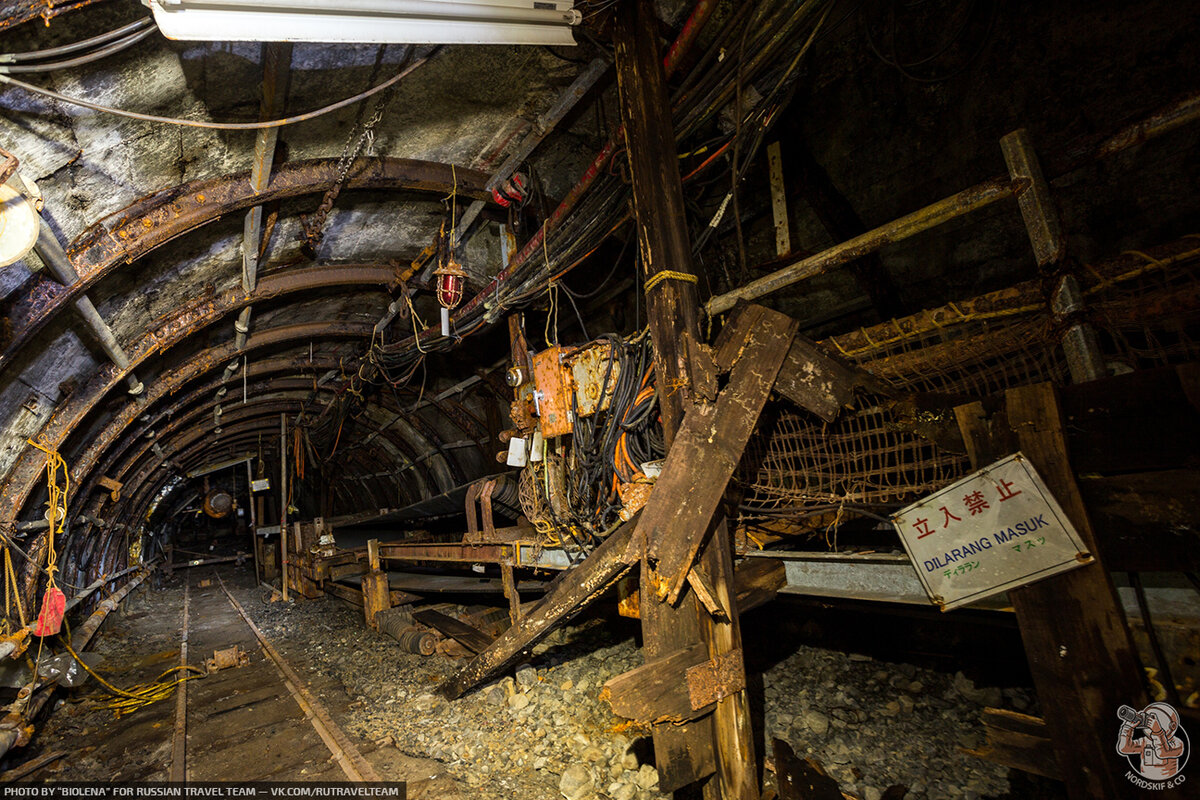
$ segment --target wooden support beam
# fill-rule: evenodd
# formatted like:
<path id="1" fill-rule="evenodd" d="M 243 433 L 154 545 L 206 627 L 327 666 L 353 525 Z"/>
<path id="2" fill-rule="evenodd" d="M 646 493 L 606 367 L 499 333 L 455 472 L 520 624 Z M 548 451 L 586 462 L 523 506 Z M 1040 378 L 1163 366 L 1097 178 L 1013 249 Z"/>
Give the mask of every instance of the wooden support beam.
<path id="1" fill-rule="evenodd" d="M 1109 574 L 1100 557 L 1092 527 L 1071 469 L 1057 394 L 1049 383 L 1008 390 L 1002 410 L 989 418 L 980 402 L 968 404 L 955 409 L 973 465 L 978 469 L 1018 449 L 1030 460 L 1070 519 L 1097 563 L 1009 591 L 1064 783 L 1071 799 L 1129 797 L 1137 791 L 1125 779 L 1119 763 L 1114 764 L 1113 728 L 1116 710 L 1122 703 L 1140 707 L 1146 703 L 1136 652 Z"/>
<path id="2" fill-rule="evenodd" d="M 523 614 L 520 622 L 514 625 L 482 651 L 452 678 L 441 685 L 440 691 L 448 697 L 455 698 L 512 664 L 556 627 L 573 617 L 600 596 L 631 568 L 625 561 L 625 553 L 636 522 L 636 518 L 615 531 L 591 553 L 583 563 L 564 573 L 552 583 L 545 597 L 534 608 Z"/>
<path id="3" fill-rule="evenodd" d="M 646 543 L 648 555 L 657 562 L 658 582 L 657 597 L 676 604 L 724 492 L 744 450 L 789 349 L 797 327 L 796 321 L 776 312 L 752 306 L 743 308 L 731 324 L 738 331 L 731 337 L 739 356 L 733 366 L 729 382 L 714 404 L 693 404 L 671 446 L 661 475 L 644 509 L 635 537 L 635 546 Z"/>
<path id="4" fill-rule="evenodd" d="M 979 748 L 964 751 L 969 754 L 1007 766 L 1058 780 L 1062 778 L 1054 748 L 1044 719 L 1004 709 L 985 708 L 982 718 L 986 734 L 986 743 Z"/>
<path id="5" fill-rule="evenodd" d="M 457 641 L 473 653 L 482 653 L 490 647 L 495 639 L 471 625 L 441 612 L 431 609 L 425 609 L 413 613 L 413 620 L 434 628 Z"/>
<path id="6" fill-rule="evenodd" d="M 773 218 L 775 232 L 777 256 L 784 256 L 791 252 L 790 225 L 780 143 L 776 141 L 769 144 L 767 150 Z"/>
<path id="7" fill-rule="evenodd" d="M 652 339 L 666 446 L 670 453 L 688 404 L 708 395 L 714 385 L 692 359 L 701 341 L 698 299 L 669 102 L 656 35 L 658 24 L 651 0 L 624 0 L 617 8 L 613 37 L 621 110 L 641 258 L 645 273 L 647 315 Z M 713 716 L 680 725 L 658 725 L 652 729 L 661 791 L 668 792 L 703 779 L 716 770 L 719 780 L 708 796 L 719 794 L 729 800 L 757 800 L 759 794 L 750 713 L 742 690 L 735 715 Z M 714 631 L 717 624 L 701 607 L 694 591 L 680 592 L 677 605 L 658 602 L 651 569 L 643 557 L 640 570 L 644 658 L 654 659 L 703 641 L 709 645 L 710 656 L 717 655 L 726 637 Z M 717 551 L 728 545 L 725 537 L 717 535 L 700 551 L 699 562 L 708 565 L 708 581 L 733 618 L 728 624 L 736 633 L 737 615 L 726 595 L 733 576 L 730 558 L 722 560 Z M 745 742 L 749 748 L 727 746 L 731 741 Z M 717 731 L 722 724 L 734 729 Z"/>

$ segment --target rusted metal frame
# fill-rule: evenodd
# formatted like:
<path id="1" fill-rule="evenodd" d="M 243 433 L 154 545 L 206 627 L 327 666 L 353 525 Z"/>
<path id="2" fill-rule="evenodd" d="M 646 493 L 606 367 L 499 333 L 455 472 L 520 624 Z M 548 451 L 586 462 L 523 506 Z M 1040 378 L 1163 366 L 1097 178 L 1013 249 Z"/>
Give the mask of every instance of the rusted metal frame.
<path id="1" fill-rule="evenodd" d="M 173 424 L 182 409 L 192 407 L 198 400 L 207 399 L 202 408 L 209 409 L 221 400 L 212 396 L 215 384 L 210 382 L 179 399 L 168 408 L 159 412 L 156 417 L 143 423 L 138 430 L 127 433 L 128 424 L 121 423 L 104 429 L 93 441 L 103 437 L 103 447 L 107 448 L 104 459 L 96 469 L 99 474 L 110 474 L 113 465 L 137 442 L 142 442 L 142 450 L 152 449 L 158 438 L 160 426 L 165 418 L 168 425 Z M 256 369 L 259 365 L 251 365 L 246 374 L 260 375 L 283 371 L 294 373 L 298 366 L 330 369 L 338 367 L 339 359 L 324 357 L 311 362 L 306 359 L 300 364 L 300 359 L 282 360 L 268 360 L 260 363 L 269 369 Z M 312 391 L 313 380 L 309 378 L 269 379 L 249 385 L 257 393 L 265 391 Z M 92 463 L 77 462 L 82 488 L 74 489 L 68 499 L 89 496 L 97 482 L 91 478 Z M 115 449 L 109 445 L 116 441 Z M 82 481 L 84 475 L 89 477 Z"/>
<path id="2" fill-rule="evenodd" d="M 161 448 L 157 451 L 145 450 L 137 459 L 131 459 L 122 466 L 120 474 L 128 485 L 136 484 L 139 471 L 149 464 L 170 464 L 175 462 L 175 455 L 183 448 L 198 440 L 206 440 L 213 445 L 224 444 L 220 441 L 209 439 L 218 425 L 222 427 L 222 439 L 226 432 L 232 433 L 238 430 L 236 423 L 258 417 L 263 414 L 296 413 L 301 405 L 300 399 L 292 399 L 252 404 L 229 412 L 217 423 L 211 418 L 201 419 L 185 429 L 177 429 L 163 435 L 157 440 Z"/>
<path id="3" fill-rule="evenodd" d="M 46 25 L 52 19 L 62 14 L 104 1 L 105 0 L 9 0 L 0 4 L 0 31 L 40 18 Z"/>
<path id="4" fill-rule="evenodd" d="M 266 406 L 278 406 L 287 405 L 289 412 L 296 412 L 308 398 L 308 394 L 312 390 L 303 388 L 284 393 L 269 393 L 258 397 L 255 402 L 237 406 L 222 414 L 220 423 L 216 423 L 213 418 L 207 415 L 208 407 L 204 405 L 197 406 L 186 414 L 174 418 L 168 426 L 159 430 L 152 441 L 143 439 L 140 449 L 129 458 L 124 460 L 117 469 L 107 471 L 115 474 L 120 478 L 129 473 L 148 451 L 154 450 L 152 444 L 158 444 L 160 449 L 165 450 L 166 442 L 171 442 L 176 435 L 183 433 L 185 428 L 203 428 L 210 431 L 215 429 L 218 424 L 224 425 L 245 417 L 249 410 L 262 408 Z M 208 417 L 202 420 L 197 417 Z"/>
<path id="5" fill-rule="evenodd" d="M 110 513 L 110 531 L 120 529 L 121 525 L 132 527 L 144 519 L 149 507 L 162 487 L 171 476 L 171 472 L 166 461 L 146 465 L 132 481 L 137 487 L 127 499 L 124 495 Z M 248 445 L 256 442 L 260 434 L 274 430 L 278 426 L 274 418 L 261 418 L 240 423 L 230 434 L 229 443 L 236 445 Z M 181 463 L 186 464 L 190 459 L 203 458 L 213 443 L 206 441 L 194 441 L 184 450 L 177 453 Z"/>
<path id="6" fill-rule="evenodd" d="M 123 419 L 113 420 L 96 436 L 90 441 L 98 446 L 87 451 L 91 454 L 86 461 L 77 457 L 73 462 L 77 471 L 77 485 L 82 484 L 69 498 L 89 498 L 96 485 L 96 475 L 106 474 L 136 442 L 143 442 L 142 452 L 153 447 L 153 440 L 147 440 L 146 436 L 164 417 L 169 419 L 172 414 L 203 396 L 211 396 L 215 383 L 210 382 L 170 406 L 134 433 L 126 434 L 127 429 L 131 423 Z M 248 374 L 264 375 L 282 371 L 290 372 L 310 364 L 306 359 L 302 362 L 298 359 L 269 359 L 250 366 Z M 88 513 L 93 516 L 97 515 L 104 502 L 104 497 L 94 499 Z M 337 359 L 325 361 L 318 360 L 315 365 L 327 369 L 337 367 Z M 102 452 L 106 455 L 97 468 L 92 465 Z M 303 383 L 311 387 L 312 380 L 308 380 Z M 115 449 L 110 449 L 114 442 L 119 442 Z"/>
<path id="7" fill-rule="evenodd" d="M 107 364 L 88 384 L 74 394 L 51 415 L 37 436 L 44 447 L 60 449 L 75 429 L 120 381 L 123 376 Z M 199 376 L 224 366 L 235 353 L 234 344 L 230 343 L 202 351 L 158 379 L 145 393 L 128 402 L 120 414 L 127 424 L 160 398 Z M 0 521 L 15 521 L 27 501 L 46 463 L 46 456 L 34 447 L 26 447 L 5 479 L 0 494 Z M 370 324 L 350 322 L 318 322 L 279 327 L 258 332 L 248 344 L 252 347 L 266 347 L 301 339 L 331 338 L 337 336 L 362 337 L 369 335 Z M 26 564 L 25 584 L 31 594 L 38 573 L 32 564 Z M 139 360 L 144 359 L 149 353 L 140 353 Z"/>
<path id="8" fill-rule="evenodd" d="M 337 178 L 336 158 L 281 164 L 262 193 L 253 192 L 249 172 L 185 184 L 153 193 L 92 225 L 71 244 L 67 251 L 80 279 L 68 288 L 44 277 L 36 280 L 10 310 L 13 336 L 0 362 L 1 368 L 68 303 L 122 263 L 130 263 L 177 237 L 229 213 L 273 201 L 322 191 Z M 486 178 L 483 173 L 446 164 L 390 158 L 362 158 L 353 163 L 346 188 L 427 192 L 444 196 L 456 183 L 459 196 L 485 198 L 482 188 Z"/>
<path id="9" fill-rule="evenodd" d="M 143 464 L 136 476 L 129 480 L 132 484 L 139 487 L 137 497 L 132 499 L 129 507 L 123 509 L 115 505 L 112 515 L 119 522 L 125 520 L 131 508 L 135 510 L 132 519 L 140 519 L 142 511 L 157 494 L 161 487 L 169 477 L 168 472 L 155 482 L 151 477 L 167 466 L 167 459 L 177 461 L 186 468 L 209 457 L 206 452 L 215 444 L 208 440 L 206 429 L 193 432 L 162 460 Z M 219 443 L 221 447 L 253 445 L 263 431 L 272 432 L 276 429 L 275 414 L 292 410 L 281 404 L 270 409 L 260 408 L 254 418 L 229 427 Z M 398 447 L 390 454 L 381 442 L 379 460 L 384 460 L 400 451 Z M 200 425 L 208 426 L 212 421 L 204 420 Z M 387 442 L 395 447 L 396 443 L 388 438 Z M 371 507 L 381 507 L 373 503 Z M 273 449 L 273 436 L 270 440 Z"/>
<path id="10" fill-rule="evenodd" d="M 224 359 L 216 359 L 203 371 L 192 371 L 186 364 L 154 381 L 148 394 L 130 403 L 108 421 L 101 432 L 90 438 L 88 447 L 72 459 L 77 486 L 84 486 L 84 492 L 73 497 L 87 497 L 95 486 L 95 481 L 91 479 L 91 472 L 97 460 L 136 420 L 141 419 L 162 398 L 171 396 L 189 381 L 223 366 Z M 313 324 L 264 331 L 251 342 L 256 347 L 288 341 L 286 337 L 270 331 L 286 330 L 294 333 L 296 339 L 323 337 L 323 330 Z M 290 371 L 318 365 L 306 356 L 289 359 L 273 359 L 251 367 L 252 374 L 269 374 L 280 371 Z M 185 403 L 191 402 L 199 392 L 211 392 L 215 384 L 207 384 L 185 398 Z M 321 359 L 319 365 L 328 368 L 337 367 L 337 361 Z M 138 435 L 144 434 L 150 427 L 141 428 Z M 151 425 L 162 420 L 160 415 Z M 176 403 L 167 413 L 181 404 Z"/>
<path id="11" fill-rule="evenodd" d="M 170 347 L 233 309 L 249 302 L 249 298 L 235 290 L 228 290 L 221 295 L 183 308 L 169 320 L 140 339 L 126 370 L 118 371 L 111 365 L 104 366 L 81 392 L 76 393 L 54 412 L 44 425 L 38 437 L 44 437 L 74 407 L 83 405 L 85 416 L 103 394 L 107 394 L 111 384 L 127 376 L 147 358 Z M 336 270 L 313 268 L 283 272 L 261 283 L 255 299 L 277 296 L 291 292 L 348 285 L 379 284 L 390 285 L 394 275 L 391 267 L 369 266 L 353 266 Z M 246 347 L 235 342 L 223 349 L 227 352 L 226 362 Z M 272 343 L 263 339 L 269 332 L 265 332 L 253 341 L 255 348 Z M 37 460 L 40 452 L 28 447 L 23 455 Z M 19 460 L 5 482 L 6 489 L 20 465 Z M 146 399 L 143 394 L 135 405 L 140 413 L 145 407 L 140 402 Z M 79 415 L 70 422 L 67 432 L 83 418 Z M 54 444 L 58 447 L 65 438 L 64 433 Z M 13 508 L 14 518 L 20 508 Z M 314 334 L 308 338 L 321 338 Z"/>

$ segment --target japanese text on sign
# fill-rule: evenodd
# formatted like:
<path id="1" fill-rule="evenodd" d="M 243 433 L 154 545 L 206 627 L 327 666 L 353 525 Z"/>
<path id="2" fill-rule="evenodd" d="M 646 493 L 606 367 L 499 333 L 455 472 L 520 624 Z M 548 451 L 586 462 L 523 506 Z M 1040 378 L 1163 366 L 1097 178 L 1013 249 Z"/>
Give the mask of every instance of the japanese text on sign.
<path id="1" fill-rule="evenodd" d="M 993 464 L 900 511 L 892 519 L 925 589 L 933 602 L 946 611 L 1090 562 L 1092 558 L 1065 514 L 1027 459 L 1020 452 Z"/>

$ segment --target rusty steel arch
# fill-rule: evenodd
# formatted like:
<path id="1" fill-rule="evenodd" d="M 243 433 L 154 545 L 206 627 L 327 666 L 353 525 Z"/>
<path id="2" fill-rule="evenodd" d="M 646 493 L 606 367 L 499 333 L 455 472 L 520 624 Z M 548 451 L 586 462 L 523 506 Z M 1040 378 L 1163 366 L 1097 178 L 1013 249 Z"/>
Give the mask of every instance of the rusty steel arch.
<path id="1" fill-rule="evenodd" d="M 68 287 L 42 275 L 35 279 L 10 308 L 11 338 L 0 358 L 2 370 L 30 339 L 73 300 L 123 263 L 128 264 L 172 240 L 230 213 L 271 201 L 324 191 L 338 179 L 337 158 L 283 163 L 274 170 L 265 190 L 254 192 L 249 171 L 175 186 L 152 193 L 94 223 L 71 243 L 67 253 L 80 278 Z M 443 196 L 454 190 L 468 198 L 494 202 L 484 188 L 488 176 L 481 172 L 444 163 L 392 158 L 360 158 L 353 163 L 344 188 L 426 192 Z"/>

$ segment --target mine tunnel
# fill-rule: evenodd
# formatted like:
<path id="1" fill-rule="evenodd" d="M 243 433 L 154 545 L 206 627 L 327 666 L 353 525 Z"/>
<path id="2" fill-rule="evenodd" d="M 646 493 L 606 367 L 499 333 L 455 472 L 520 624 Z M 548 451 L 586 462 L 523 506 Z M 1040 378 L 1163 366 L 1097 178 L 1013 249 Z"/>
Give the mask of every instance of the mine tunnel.
<path id="1" fill-rule="evenodd" d="M 0 0 L 0 520 L 5 606 L 0 631 L 0 788 L 6 797 L 378 797 L 438 800 L 1038 800 L 1197 796 L 1200 768 L 1188 735 L 1200 735 L 1200 195 L 1200 7 L 1191 2 L 1055 3 L 930 0 Z"/>

